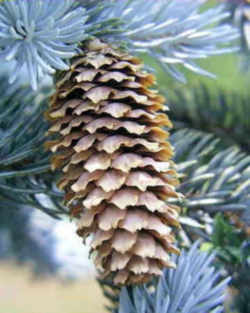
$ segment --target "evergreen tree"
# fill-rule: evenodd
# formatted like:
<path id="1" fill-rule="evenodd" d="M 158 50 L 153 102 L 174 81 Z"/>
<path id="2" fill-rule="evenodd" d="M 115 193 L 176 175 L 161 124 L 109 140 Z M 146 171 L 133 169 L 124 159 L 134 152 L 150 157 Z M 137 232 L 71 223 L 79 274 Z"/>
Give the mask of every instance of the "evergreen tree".
<path id="1" fill-rule="evenodd" d="M 250 173 L 248 103 L 248 97 L 240 94 L 226 95 L 223 90 L 213 91 L 201 84 L 193 89 L 183 73 L 185 68 L 197 74 L 211 77 L 215 76 L 199 66 L 197 60 L 239 50 L 234 42 L 241 34 L 232 24 L 230 19 L 239 4 L 236 0 L 232 7 L 216 4 L 210 8 L 203 7 L 204 1 L 184 0 L 181 6 L 178 0 L 103 0 L 5 0 L 0 3 L 0 58 L 5 67 L 1 70 L 0 85 L 0 201 L 1 215 L 0 232 L 9 231 L 9 245 L 19 260 L 31 259 L 52 273 L 56 266 L 49 250 L 28 234 L 30 214 L 37 208 L 55 218 L 66 216 L 76 219 L 79 234 L 84 239 L 91 237 L 91 254 L 100 273 L 99 281 L 104 293 L 111 301 L 110 312 L 145 313 L 154 312 L 175 313 L 196 313 L 223 312 L 223 302 L 227 285 L 242 291 L 233 304 L 235 312 L 248 312 L 249 294 L 249 280 L 246 274 L 249 270 L 249 177 Z M 161 95 L 150 87 L 156 82 L 152 62 L 164 70 L 166 79 L 173 83 L 161 85 Z M 14 226 L 22 223 L 20 236 L 23 247 L 14 244 L 18 231 Z M 25 245 L 35 247 L 31 254 Z M 208 256 L 204 249 L 218 254 Z M 174 125 L 171 135 L 167 132 Z M 142 58 L 147 61 L 143 67 Z"/>

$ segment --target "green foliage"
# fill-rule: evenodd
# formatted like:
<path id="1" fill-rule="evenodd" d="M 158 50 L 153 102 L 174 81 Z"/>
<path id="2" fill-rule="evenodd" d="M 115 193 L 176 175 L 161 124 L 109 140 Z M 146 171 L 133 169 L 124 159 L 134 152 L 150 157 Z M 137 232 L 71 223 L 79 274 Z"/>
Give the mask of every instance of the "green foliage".
<path id="1" fill-rule="evenodd" d="M 232 309 L 233 309 L 233 312 L 242 313 L 249 313 L 250 311 L 250 297 L 249 295 L 250 291 L 249 284 L 242 288 L 241 288 L 235 300 L 235 303 Z M 244 276 L 247 277 L 245 276 L 249 275 L 249 269 L 245 274 Z"/>
<path id="2" fill-rule="evenodd" d="M 168 94 L 168 105 L 170 109 L 170 113 L 169 114 L 174 123 L 175 129 L 191 128 L 213 134 L 222 139 L 225 147 L 233 145 L 237 145 L 249 153 L 250 149 L 250 140 L 248 135 L 250 131 L 250 121 L 248 117 L 250 115 L 249 98 L 249 94 L 234 92 L 226 92 L 225 89 L 212 89 L 203 84 L 204 85 L 199 85 L 194 88 L 176 90 L 176 92 Z"/>
<path id="3" fill-rule="evenodd" d="M 243 262 L 243 258 L 242 251 L 241 247 L 244 241 L 245 237 L 244 233 L 240 230 L 237 229 L 233 226 L 229 224 L 225 217 L 221 214 L 217 214 L 214 221 L 214 226 L 213 233 L 211 236 L 211 244 L 212 244 L 211 248 L 217 250 L 217 256 L 223 263 L 227 263 L 234 266 Z"/>
<path id="4" fill-rule="evenodd" d="M 215 219 L 213 233 L 211 237 L 210 236 L 211 241 L 209 246 L 210 250 L 215 250 L 217 254 L 217 259 L 216 266 L 229 274 L 232 278 L 230 286 L 236 291 L 236 295 L 232 305 L 233 312 L 246 313 L 248 312 L 250 300 L 250 278 L 249 274 L 250 268 L 250 243 L 246 235 L 242 229 L 238 229 L 229 223 L 229 220 L 225 218 L 222 214 L 218 214 Z"/>
<path id="5" fill-rule="evenodd" d="M 31 208 L 37 208 L 55 217 L 59 214 L 66 213 L 66 209 L 61 205 L 62 195 L 55 187 L 56 176 L 49 172 L 49 154 L 44 149 L 43 145 L 46 138 L 46 133 L 48 126 L 43 117 L 43 112 L 46 107 L 50 90 L 45 89 L 37 93 L 32 92 L 30 88 L 18 88 L 14 86 L 10 88 L 3 76 L 0 83 L 0 91 L 2 96 L 0 102 L 0 190 L 0 206 L 6 206 L 15 208 L 18 205 L 25 205 Z"/>

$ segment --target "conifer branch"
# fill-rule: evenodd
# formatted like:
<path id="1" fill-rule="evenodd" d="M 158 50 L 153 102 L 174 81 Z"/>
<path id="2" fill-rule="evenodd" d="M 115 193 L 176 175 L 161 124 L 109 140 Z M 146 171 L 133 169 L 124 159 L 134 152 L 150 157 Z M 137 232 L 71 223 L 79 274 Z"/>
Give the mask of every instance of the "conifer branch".
<path id="1" fill-rule="evenodd" d="M 225 149 L 221 149 L 220 142 L 215 136 L 209 135 L 193 130 L 184 129 L 176 132 L 172 137 L 172 143 L 175 147 L 175 161 L 178 165 L 178 170 L 183 176 L 182 182 L 178 190 L 186 195 L 184 203 L 184 207 L 188 208 L 188 216 L 201 224 L 206 223 L 206 217 L 204 213 L 214 214 L 218 212 L 237 212 L 245 223 L 249 223 L 249 218 L 250 212 L 249 208 L 250 180 L 250 156 L 246 154 L 236 147 L 232 147 Z"/>
<path id="2" fill-rule="evenodd" d="M 206 313 L 211 312 L 216 313 L 223 312 L 222 306 L 225 295 L 225 289 L 230 279 L 226 279 L 218 283 L 219 273 L 215 271 L 211 264 L 214 258 L 213 254 L 209 256 L 205 253 L 200 252 L 198 248 L 198 243 L 195 243 L 188 252 L 182 251 L 181 256 L 177 258 L 177 269 L 165 270 L 162 278 L 154 283 L 154 288 L 141 287 L 137 287 L 133 289 L 127 288 L 123 288 L 121 292 L 119 313 L 175 313 L 179 312 L 186 313 L 194 312 L 201 313 Z"/>
<path id="3" fill-rule="evenodd" d="M 110 18 L 119 17 L 123 23 L 123 31 L 120 35 L 120 38 L 128 42 L 130 49 L 136 52 L 140 52 L 146 53 L 154 58 L 160 65 L 164 69 L 175 78 L 183 82 L 185 81 L 185 77 L 178 68 L 178 65 L 182 65 L 186 68 L 198 74 L 214 77 L 214 75 L 201 68 L 196 64 L 196 60 L 215 55 L 222 54 L 238 50 L 237 47 L 228 46 L 228 44 L 240 36 L 238 31 L 231 26 L 226 24 L 219 24 L 224 20 L 230 16 L 230 12 L 226 11 L 223 5 L 216 6 L 201 13 L 201 9 L 204 2 L 203 0 L 194 1 L 190 0 L 185 0 L 185 5 L 180 5 L 179 1 L 169 0 L 149 0 L 146 2 L 142 0 L 113 1 L 113 5 L 102 13 Z"/>
<path id="4" fill-rule="evenodd" d="M 168 100 L 169 114 L 174 124 L 175 129 L 181 129 L 186 128 L 200 131 L 214 135 L 221 139 L 221 144 L 223 143 L 225 147 L 232 145 L 237 145 L 248 154 L 250 151 L 250 141 L 248 135 L 250 131 L 250 122 L 248 116 L 250 115 L 249 100 L 248 94 L 234 93 L 229 93 L 223 89 L 212 90 L 204 85 L 199 85 L 199 86 L 183 90 L 179 89 L 176 91 L 168 93 Z"/>
<path id="5" fill-rule="evenodd" d="M 201 75 L 214 76 L 201 68 L 193 61 L 213 55 L 235 51 L 235 47 L 227 45 L 238 37 L 238 32 L 230 25 L 217 25 L 231 14 L 226 12 L 223 6 L 216 7 L 201 13 L 200 9 L 204 1 L 185 0 L 185 6 L 180 6 L 178 2 L 171 0 L 147 1 L 141 0 L 111 1 L 105 1 L 100 4 L 96 1 L 81 2 L 82 6 L 77 5 L 78 1 L 64 0 L 63 5 L 56 0 L 28 0 L 6 0 L 1 3 L 0 12 L 0 55 L 4 62 L 14 60 L 15 69 L 9 79 L 12 83 L 17 80 L 18 76 L 24 67 L 28 72 L 30 83 L 33 89 L 37 89 L 39 83 L 46 74 L 54 74 L 56 70 L 64 71 L 69 68 L 67 60 L 71 58 L 78 52 L 78 44 L 94 36 L 105 39 L 110 42 L 122 42 L 131 50 L 139 53 L 146 52 L 162 65 L 172 76 L 179 80 L 184 81 L 184 77 L 178 69 L 178 63 Z"/>

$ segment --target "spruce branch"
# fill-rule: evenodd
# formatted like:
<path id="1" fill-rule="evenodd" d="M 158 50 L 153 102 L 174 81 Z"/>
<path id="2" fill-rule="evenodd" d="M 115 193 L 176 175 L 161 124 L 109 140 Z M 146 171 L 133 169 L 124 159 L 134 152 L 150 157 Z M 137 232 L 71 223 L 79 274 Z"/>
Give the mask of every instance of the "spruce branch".
<path id="1" fill-rule="evenodd" d="M 127 45 L 130 50 L 140 53 L 144 51 L 154 58 L 170 73 L 179 80 L 184 81 L 184 76 L 177 68 L 178 64 L 203 75 L 214 76 L 201 68 L 193 61 L 210 56 L 234 51 L 236 48 L 227 44 L 238 37 L 238 33 L 231 25 L 216 25 L 230 14 L 221 6 L 199 13 L 204 0 L 195 1 L 185 0 L 185 5 L 181 6 L 174 0 L 145 1 L 141 0 L 111 1 L 80 1 L 80 6 L 74 0 L 66 0 L 62 3 L 56 0 L 49 1 L 33 0 L 14 0 L 10 1 L 4 0 L 0 8 L 0 53 L 4 62 L 14 60 L 15 69 L 9 79 L 11 83 L 16 81 L 21 69 L 26 67 L 32 87 L 36 89 L 42 78 L 47 74 L 54 74 L 56 70 L 68 70 L 68 64 L 66 60 L 71 58 L 78 52 L 77 45 L 81 42 L 93 37 L 104 38 L 110 42 L 115 41 Z"/>
<path id="2" fill-rule="evenodd" d="M 221 139 L 225 146 L 236 145 L 249 154 L 250 148 L 250 141 L 248 135 L 250 131 L 250 122 L 248 116 L 250 115 L 249 100 L 248 94 L 230 93 L 222 89 L 218 89 L 212 90 L 208 87 L 204 85 L 200 85 L 187 90 L 179 89 L 172 92 L 168 93 L 168 100 L 169 114 L 173 122 L 176 129 L 180 129 L 187 128 L 205 132 L 216 136 Z"/>
<path id="3" fill-rule="evenodd" d="M 112 40 L 112 37 L 119 33 L 123 32 L 122 27 L 122 22 L 118 16 L 113 18 L 109 18 L 107 14 L 108 10 L 112 5 L 112 0 L 106 0 L 102 1 L 98 0 L 78 0 L 79 5 L 83 7 L 86 11 L 88 17 L 86 21 L 86 33 L 91 37 L 96 37 L 100 39 Z"/>
<path id="4" fill-rule="evenodd" d="M 239 37 L 238 31 L 229 25 L 223 24 L 218 25 L 231 14 L 225 10 L 223 5 L 212 8 L 203 12 L 200 11 L 204 1 L 202 0 L 195 1 L 187 0 L 181 6 L 178 1 L 172 0 L 149 0 L 145 2 L 144 0 L 127 1 L 114 1 L 113 6 L 103 13 L 110 18 L 120 17 L 123 23 L 123 32 L 117 37 L 128 41 L 129 48 L 136 52 L 143 52 L 148 54 L 154 58 L 163 68 L 175 78 L 181 81 L 185 81 L 185 77 L 178 69 L 179 64 L 201 75 L 214 76 L 201 68 L 194 62 L 198 59 L 203 59 L 209 56 L 231 52 L 238 49 L 227 44 Z"/>
<path id="5" fill-rule="evenodd" d="M 246 225 L 249 225 L 250 216 L 249 205 L 249 195 L 250 190 L 249 177 L 249 168 L 250 164 L 249 153 L 250 144 L 248 135 L 250 128 L 248 116 L 249 116 L 248 96 L 236 94 L 228 93 L 222 90 L 211 91 L 205 84 L 189 90 L 178 90 L 168 94 L 169 115 L 173 121 L 176 131 L 172 138 L 172 142 L 176 149 L 175 154 L 175 160 L 183 176 L 183 180 L 179 190 L 184 194 L 187 195 L 185 205 L 189 208 L 188 215 L 197 221 L 201 222 L 204 218 L 204 212 L 211 214 L 218 212 L 234 212 L 240 215 Z"/>
<path id="6" fill-rule="evenodd" d="M 246 95 L 228 94 L 221 90 L 217 90 L 213 92 L 203 85 L 188 91 L 177 90 L 173 95 L 169 94 L 169 101 L 170 115 L 174 123 L 176 130 L 181 129 L 172 136 L 173 144 L 176 142 L 176 162 L 179 163 L 179 169 L 185 176 L 182 184 L 180 188 L 183 193 L 188 195 L 187 200 L 187 207 L 191 208 L 191 216 L 195 211 L 195 209 L 201 209 L 209 213 L 233 211 L 238 213 L 248 226 L 250 217 L 249 207 L 249 199 L 248 195 L 250 191 L 249 182 L 249 168 L 250 164 L 249 153 L 250 143 L 247 135 L 250 130 L 249 119 L 248 121 L 249 111 L 248 98 Z"/>
<path id="7" fill-rule="evenodd" d="M 27 176 L 20 178 L 15 177 L 10 180 L 6 180 L 0 181 L 0 202 L 6 206 L 15 208 L 19 205 L 25 206 L 27 210 L 38 209 L 52 217 L 58 219 L 62 217 L 62 215 L 69 215 L 68 210 L 64 207 L 62 199 L 63 194 L 59 192 L 54 182 L 55 178 L 54 175 L 50 174 L 37 175 L 27 174 Z"/>
<path id="8" fill-rule="evenodd" d="M 249 69 L 249 65 L 250 47 L 250 4 L 249 0 L 224 0 L 227 6 L 228 11 L 232 12 L 228 20 L 239 29 L 241 35 L 240 40 L 241 38 L 241 67 L 242 71 L 250 70 Z"/>
<path id="9" fill-rule="evenodd" d="M 213 215 L 218 212 L 233 212 L 239 214 L 244 222 L 248 225 L 250 212 L 249 208 L 250 180 L 250 157 L 235 146 L 225 149 L 221 149 L 220 141 L 215 136 L 188 129 L 184 129 L 176 132 L 172 135 L 171 140 L 175 148 L 175 159 L 178 171 L 183 178 L 180 186 L 179 191 L 186 195 L 184 205 L 187 209 L 187 216 L 202 225 L 207 223 L 212 227 L 212 220 L 209 215 Z M 196 225 L 184 220 L 185 226 L 195 231 Z"/>
<path id="10" fill-rule="evenodd" d="M 1 78 L 0 89 L 2 96 L 0 102 L 0 130 L 1 134 L 0 143 L 0 153 L 1 159 L 0 163 L 1 173 L 0 178 L 18 176 L 23 176 L 27 170 L 32 173 L 37 173 L 47 170 L 48 154 L 43 151 L 42 147 L 45 137 L 45 133 L 47 129 L 47 124 L 42 118 L 43 110 L 46 105 L 46 100 L 50 90 L 44 90 L 38 94 L 33 93 L 30 88 L 16 88 L 16 86 L 9 86 L 5 76 Z M 32 165 L 27 162 L 27 160 L 32 160 Z"/>
<path id="11" fill-rule="evenodd" d="M 162 278 L 154 283 L 154 288 L 150 287 L 123 288 L 120 295 L 120 306 L 119 313 L 175 313 L 179 312 L 186 313 L 206 313 L 210 312 L 217 313 L 224 311 L 222 306 L 225 294 L 225 290 L 230 279 L 228 278 L 218 283 L 219 275 L 212 266 L 213 255 L 208 256 L 208 254 L 200 252 L 198 248 L 198 243 L 195 243 L 188 252 L 182 251 L 181 256 L 176 258 L 177 264 L 177 269 L 165 270 Z"/>
<path id="12" fill-rule="evenodd" d="M 86 10 L 80 7 L 75 7 L 75 1 L 69 0 L 60 1 L 54 0 L 28 0 L 15 0 L 11 1 L 2 1 L 0 8 L 0 55 L 5 62 L 15 60 L 15 68 L 9 79 L 11 83 L 17 79 L 21 69 L 25 67 L 28 72 L 31 84 L 34 89 L 37 89 L 39 81 L 43 78 L 45 74 L 53 74 L 57 70 L 63 70 L 68 69 L 68 64 L 63 60 L 73 57 L 77 51 L 77 44 L 88 36 L 85 33 Z"/>
<path id="13" fill-rule="evenodd" d="M 62 204 L 62 195 L 58 190 L 55 185 L 56 176 L 49 172 L 49 154 L 44 149 L 43 145 L 46 137 L 45 134 L 48 127 L 47 123 L 43 119 L 43 108 L 46 107 L 47 100 L 50 90 L 45 89 L 36 94 L 29 88 L 18 88 L 15 85 L 9 86 L 4 75 L 0 80 L 0 91 L 1 93 L 0 108 L 0 195 L 1 203 L 9 207 L 18 207 L 21 205 L 31 208 L 29 209 L 37 208 L 56 218 L 60 214 L 64 214 L 68 213 Z"/>

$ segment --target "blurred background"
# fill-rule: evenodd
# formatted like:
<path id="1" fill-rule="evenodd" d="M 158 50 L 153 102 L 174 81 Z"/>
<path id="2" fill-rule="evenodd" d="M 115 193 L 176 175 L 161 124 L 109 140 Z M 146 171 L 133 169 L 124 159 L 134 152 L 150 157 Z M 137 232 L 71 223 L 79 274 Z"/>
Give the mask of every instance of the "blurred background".
<path id="1" fill-rule="evenodd" d="M 9 212 L 9 208 L 6 207 L 6 211 L 1 209 L 0 228 L 0 304 L 0 312 L 4 313 L 8 312 L 13 313 L 47 313 L 72 312 L 77 313 L 83 312 L 88 313 L 99 312 L 103 312 L 104 302 L 101 291 L 94 279 L 95 272 L 92 264 L 88 258 L 88 248 L 84 247 L 79 238 L 75 233 L 75 225 L 68 220 L 57 221 L 38 211 L 35 211 L 30 214 L 30 209 L 21 211 L 19 209 L 14 215 Z"/>

